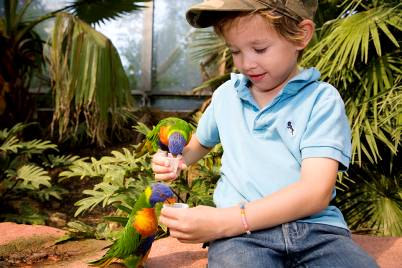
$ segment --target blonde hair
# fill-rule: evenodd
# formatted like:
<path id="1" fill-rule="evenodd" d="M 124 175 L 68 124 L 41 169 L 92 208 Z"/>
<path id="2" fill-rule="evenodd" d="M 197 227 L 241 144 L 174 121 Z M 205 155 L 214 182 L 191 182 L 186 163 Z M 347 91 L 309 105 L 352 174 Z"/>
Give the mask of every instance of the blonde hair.
<path id="1" fill-rule="evenodd" d="M 297 44 L 303 41 L 304 37 L 303 30 L 298 26 L 301 21 L 297 21 L 286 16 L 274 14 L 272 11 L 262 10 L 258 10 L 251 12 L 222 12 L 221 17 L 213 26 L 215 32 L 218 36 L 223 37 L 226 29 L 231 27 L 235 24 L 238 23 L 238 19 L 242 17 L 252 16 L 259 15 L 266 19 L 268 25 L 272 27 L 278 34 L 290 42 Z M 303 52 L 301 50 L 298 56 L 298 61 L 300 60 Z"/>

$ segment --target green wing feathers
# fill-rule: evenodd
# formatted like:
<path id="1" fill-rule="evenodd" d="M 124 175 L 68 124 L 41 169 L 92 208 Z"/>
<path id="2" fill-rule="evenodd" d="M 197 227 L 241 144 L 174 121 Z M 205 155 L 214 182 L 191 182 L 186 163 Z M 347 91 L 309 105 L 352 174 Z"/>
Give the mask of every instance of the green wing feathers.
<path id="1" fill-rule="evenodd" d="M 180 132 L 188 143 L 191 137 L 191 134 L 193 129 L 190 124 L 186 122 L 186 121 L 176 117 L 169 117 L 164 119 L 163 119 L 148 133 L 147 138 L 151 143 L 154 150 L 156 151 L 158 148 L 158 143 L 161 138 L 163 138 L 159 136 L 162 135 L 160 131 L 162 127 L 168 128 L 167 129 L 166 133 L 168 136 L 172 133 L 176 132 Z M 169 137 L 165 137 L 166 139 Z"/>
<path id="2" fill-rule="evenodd" d="M 144 208 L 149 208 L 150 206 L 144 191 L 140 196 L 134 206 L 130 214 L 129 219 L 123 231 L 117 240 L 116 240 L 105 254 L 104 256 L 97 260 L 88 263 L 93 266 L 106 267 L 114 261 L 121 259 L 133 258 L 137 249 L 140 245 L 142 239 L 141 234 L 137 232 L 133 225 L 133 223 L 136 213 L 140 210 Z M 141 258 L 139 256 L 139 261 Z"/>

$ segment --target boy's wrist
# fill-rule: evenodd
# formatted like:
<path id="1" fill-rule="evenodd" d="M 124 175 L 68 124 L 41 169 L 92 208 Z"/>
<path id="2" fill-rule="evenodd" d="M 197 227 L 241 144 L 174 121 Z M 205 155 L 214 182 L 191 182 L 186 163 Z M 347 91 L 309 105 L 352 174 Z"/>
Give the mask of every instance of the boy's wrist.
<path id="1" fill-rule="evenodd" d="M 220 213 L 221 223 L 221 234 L 223 234 L 223 237 L 231 237 L 239 235 L 243 233 L 244 233 L 244 227 L 242 223 L 240 211 L 239 206 L 234 206 L 232 207 L 226 208 L 222 208 L 222 213 Z"/>

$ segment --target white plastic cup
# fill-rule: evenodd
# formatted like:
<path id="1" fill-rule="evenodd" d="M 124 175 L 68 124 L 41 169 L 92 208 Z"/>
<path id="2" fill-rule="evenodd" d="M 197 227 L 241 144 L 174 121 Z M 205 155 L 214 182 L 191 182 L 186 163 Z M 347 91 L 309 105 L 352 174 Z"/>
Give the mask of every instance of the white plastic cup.
<path id="1" fill-rule="evenodd" d="M 163 204 L 164 209 L 165 207 L 180 208 L 189 208 L 189 205 L 185 203 L 175 203 L 171 204 Z"/>

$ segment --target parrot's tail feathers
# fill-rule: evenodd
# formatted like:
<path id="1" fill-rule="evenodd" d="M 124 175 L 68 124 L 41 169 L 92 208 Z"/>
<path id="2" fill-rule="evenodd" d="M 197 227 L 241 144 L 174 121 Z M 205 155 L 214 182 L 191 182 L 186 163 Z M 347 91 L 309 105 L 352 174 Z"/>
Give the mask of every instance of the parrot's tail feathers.
<path id="1" fill-rule="evenodd" d="M 138 268 L 144 267 L 141 261 L 142 259 L 141 257 L 136 255 L 132 255 L 124 259 L 124 263 L 127 267 Z"/>
<path id="2" fill-rule="evenodd" d="M 90 261 L 87 263 L 91 266 L 103 267 L 107 267 L 113 262 L 118 260 L 119 259 L 112 257 L 104 256 L 97 260 Z"/>
<path id="3" fill-rule="evenodd" d="M 144 155 L 147 151 L 147 147 L 146 145 L 147 141 L 145 141 L 141 142 L 136 148 L 135 151 L 135 155 L 136 157 L 140 157 Z"/>
<path id="4" fill-rule="evenodd" d="M 102 248 L 102 250 L 108 249 L 112 247 L 114 244 L 115 243 L 112 243 Z"/>
<path id="5" fill-rule="evenodd" d="M 148 258 L 149 254 L 151 250 L 150 248 L 147 253 L 141 258 L 137 266 L 138 268 L 145 267 L 145 264 Z"/>

